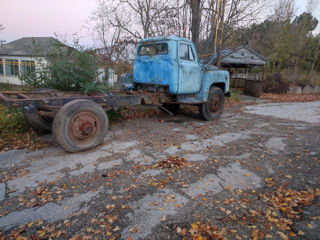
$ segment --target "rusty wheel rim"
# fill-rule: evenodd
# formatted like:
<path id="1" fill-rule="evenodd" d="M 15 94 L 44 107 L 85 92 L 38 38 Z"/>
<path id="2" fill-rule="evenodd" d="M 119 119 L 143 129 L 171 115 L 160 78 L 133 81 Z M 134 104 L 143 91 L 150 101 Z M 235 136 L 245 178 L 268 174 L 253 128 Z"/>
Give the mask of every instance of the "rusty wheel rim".
<path id="1" fill-rule="evenodd" d="M 95 138 L 99 132 L 100 126 L 97 116 L 92 113 L 88 112 L 81 112 L 73 116 L 68 125 L 68 131 L 69 135 L 74 142 L 80 143 L 84 143 L 89 142 Z"/>
<path id="2" fill-rule="evenodd" d="M 215 95 L 212 95 L 209 102 L 208 107 L 209 112 L 214 113 L 219 112 L 221 108 L 221 104 L 222 100 L 221 96 L 217 94 L 213 94 Z"/>

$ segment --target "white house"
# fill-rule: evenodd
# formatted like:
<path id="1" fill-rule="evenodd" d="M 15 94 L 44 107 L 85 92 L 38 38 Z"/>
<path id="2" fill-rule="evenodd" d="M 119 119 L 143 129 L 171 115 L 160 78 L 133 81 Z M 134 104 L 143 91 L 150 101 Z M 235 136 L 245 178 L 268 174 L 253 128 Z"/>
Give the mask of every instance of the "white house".
<path id="1" fill-rule="evenodd" d="M 21 85 L 22 83 L 19 78 L 19 75 L 29 71 L 33 71 L 39 66 L 40 62 L 45 62 L 47 56 L 55 53 L 57 47 L 67 48 L 69 47 L 56 39 L 51 37 L 26 37 L 8 43 L 0 46 L 0 83 L 6 83 L 18 85 Z"/>

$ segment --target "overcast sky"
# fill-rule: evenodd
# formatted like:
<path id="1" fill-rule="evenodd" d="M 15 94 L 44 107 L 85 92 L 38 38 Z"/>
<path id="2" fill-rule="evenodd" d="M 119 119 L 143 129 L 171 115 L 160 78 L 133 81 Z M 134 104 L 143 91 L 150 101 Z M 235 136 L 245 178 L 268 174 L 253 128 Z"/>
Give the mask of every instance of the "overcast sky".
<path id="1" fill-rule="evenodd" d="M 93 43 L 86 27 L 86 23 L 92 10 L 96 7 L 96 0 L 0 0 L 0 24 L 4 25 L 5 29 L 0 32 L 0 40 L 5 40 L 8 42 L 24 37 L 54 36 L 55 32 L 60 40 L 66 40 L 70 42 L 72 38 L 72 34 L 76 33 L 82 37 L 81 45 L 82 44 L 89 46 L 93 44 Z M 307 0 L 296 0 L 297 15 L 305 10 Z M 319 18 L 319 8 L 314 11 L 314 15 Z"/>

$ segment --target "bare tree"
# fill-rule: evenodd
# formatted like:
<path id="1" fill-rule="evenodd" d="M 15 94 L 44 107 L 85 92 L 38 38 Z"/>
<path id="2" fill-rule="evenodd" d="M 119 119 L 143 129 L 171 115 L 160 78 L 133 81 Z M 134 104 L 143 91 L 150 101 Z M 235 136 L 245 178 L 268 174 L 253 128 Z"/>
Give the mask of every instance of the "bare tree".
<path id="1" fill-rule="evenodd" d="M 307 3 L 306 8 L 306 12 L 313 13 L 317 8 L 319 4 L 319 0 L 308 0 Z"/>
<path id="2" fill-rule="evenodd" d="M 216 0 L 126 0 L 98 0 L 98 7 L 93 13 L 91 18 L 95 37 L 105 49 L 109 49 L 108 53 L 114 61 L 122 56 L 132 56 L 133 44 L 141 39 L 153 36 L 170 35 L 175 35 L 190 38 L 199 46 L 199 50 L 204 53 L 211 53 L 214 45 L 217 8 Z M 257 20 L 266 0 L 226 0 L 225 23 L 225 35 L 224 39 L 232 39 L 233 34 L 242 26 L 248 25 Z"/>
<path id="3" fill-rule="evenodd" d="M 200 4 L 200 0 L 190 0 L 189 5 L 190 3 L 191 13 L 192 22 L 191 25 L 191 30 L 192 40 L 196 45 L 198 44 L 200 29 L 201 13 Z"/>
<path id="4" fill-rule="evenodd" d="M 295 0 L 280 0 L 277 2 L 279 3 L 275 5 L 273 15 L 270 16 L 271 19 L 280 22 L 282 22 L 289 19 L 290 21 L 293 17 L 295 12 L 295 7 L 294 9 L 295 4 Z"/>

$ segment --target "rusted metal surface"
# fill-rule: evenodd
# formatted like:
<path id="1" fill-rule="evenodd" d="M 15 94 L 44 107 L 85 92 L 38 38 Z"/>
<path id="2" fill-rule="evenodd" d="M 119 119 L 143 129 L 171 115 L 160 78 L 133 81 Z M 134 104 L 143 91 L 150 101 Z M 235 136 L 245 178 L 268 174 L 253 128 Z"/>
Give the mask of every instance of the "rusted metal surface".
<path id="1" fill-rule="evenodd" d="M 81 112 L 72 117 L 73 118 L 69 121 L 68 130 L 69 136 L 71 137 L 74 142 L 81 143 L 89 142 L 96 137 L 99 132 L 100 128 L 100 124 L 98 120 L 96 115 L 95 115 L 90 112 Z"/>
<path id="2" fill-rule="evenodd" d="M 221 102 L 222 100 L 220 95 L 216 94 L 210 97 L 209 102 L 208 107 L 210 112 L 214 113 L 219 111 L 221 107 Z"/>
<path id="3" fill-rule="evenodd" d="M 37 113 L 42 116 L 45 117 L 50 117 L 48 118 L 53 119 L 55 116 L 57 112 L 58 111 L 38 111 Z"/>
<path id="4" fill-rule="evenodd" d="M 86 94 L 76 93 L 72 93 L 56 94 L 52 95 L 51 93 L 47 94 L 41 93 L 22 93 L 26 97 L 22 98 L 24 99 L 18 98 L 21 93 L 10 93 L 0 93 L 0 103 L 8 107 L 22 107 L 26 113 L 29 111 L 28 106 L 32 106 L 36 108 L 45 110 L 52 111 L 52 109 L 58 109 L 65 104 L 71 101 L 79 99 L 90 100 L 95 102 L 101 105 L 102 107 L 112 109 L 117 109 L 121 106 L 136 105 L 142 104 L 141 103 L 145 97 L 144 95 L 138 93 L 134 94 L 129 94 L 125 92 L 111 92 L 106 94 L 90 96 Z"/>
<path id="5" fill-rule="evenodd" d="M 113 91 L 105 94 L 98 94 L 96 95 L 73 92 L 65 92 L 33 93 L 22 93 L 18 92 L 0 93 L 0 104 L 2 104 L 9 108 L 14 108 L 21 107 L 24 114 L 32 114 L 36 113 L 43 117 L 53 119 L 62 106 L 67 103 L 74 100 L 89 100 L 98 103 L 105 111 L 112 110 L 117 110 L 120 106 L 139 105 L 143 103 L 150 104 L 153 102 L 146 96 L 137 92 L 119 92 Z M 75 122 L 72 128 L 75 133 L 74 137 L 80 139 L 82 135 L 74 129 L 80 129 L 79 124 Z M 87 131 L 94 121 L 88 117 L 87 118 L 88 126 L 81 125 L 81 129 L 88 129 L 81 132 L 83 133 Z M 83 122 L 84 116 L 80 116 L 78 120 Z"/>

